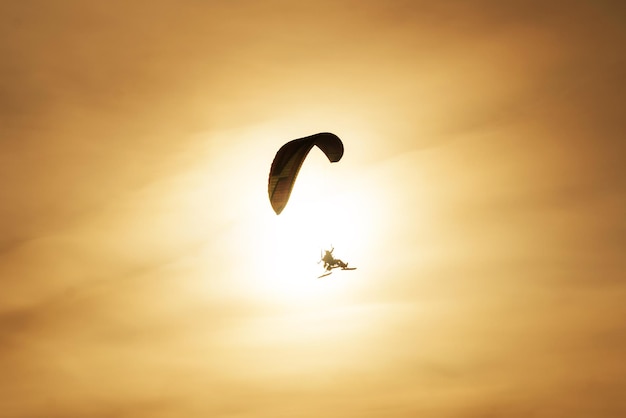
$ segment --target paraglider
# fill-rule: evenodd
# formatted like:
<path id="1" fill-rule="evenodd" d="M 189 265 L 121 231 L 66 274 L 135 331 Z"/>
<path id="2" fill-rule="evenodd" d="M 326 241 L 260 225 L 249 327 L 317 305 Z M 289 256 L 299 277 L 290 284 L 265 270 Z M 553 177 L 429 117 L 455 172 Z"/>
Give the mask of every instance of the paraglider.
<path id="1" fill-rule="evenodd" d="M 268 194 L 271 205 L 275 213 L 279 216 L 287 204 L 292 190 L 301 167 L 311 149 L 316 146 L 323 152 L 331 163 L 337 162 L 342 158 L 344 150 L 343 143 L 335 134 L 324 132 L 286 142 L 277 152 L 271 165 L 268 182 Z M 345 270 L 355 270 L 355 267 L 348 267 L 348 264 L 333 256 L 334 248 L 330 248 L 321 258 L 318 263 L 324 262 L 324 272 L 319 278 L 330 275 L 333 269 L 338 268 Z"/>
<path id="2" fill-rule="evenodd" d="M 301 166 L 311 149 L 315 146 L 322 150 L 331 163 L 337 162 L 342 158 L 344 150 L 342 141 L 335 135 L 331 133 L 319 133 L 310 136 L 293 140 L 283 145 L 278 151 L 271 165 L 268 182 L 268 191 L 269 199 L 273 209 L 278 216 L 281 213 L 287 204 Z"/>
<path id="3" fill-rule="evenodd" d="M 355 270 L 355 267 L 348 267 L 348 263 L 343 262 L 341 259 L 335 258 L 332 254 L 334 250 L 334 246 L 329 250 L 325 250 L 325 254 L 323 255 L 318 263 L 324 261 L 324 265 L 325 273 L 317 277 L 320 278 L 327 276 L 331 274 L 333 269 L 337 268 L 341 268 L 343 270 Z"/>

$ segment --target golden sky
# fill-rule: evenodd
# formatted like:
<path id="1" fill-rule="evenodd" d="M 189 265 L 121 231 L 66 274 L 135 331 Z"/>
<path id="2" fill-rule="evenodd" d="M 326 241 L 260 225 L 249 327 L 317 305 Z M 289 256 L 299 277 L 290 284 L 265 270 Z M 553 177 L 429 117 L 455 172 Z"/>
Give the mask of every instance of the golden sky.
<path id="1" fill-rule="evenodd" d="M 0 415 L 10 417 L 343 417 L 529 417 L 626 417 L 626 121 L 626 7 L 619 1 L 244 1 L 24 1 L 0 2 Z M 331 165 L 317 149 L 310 152 L 286 210 L 277 218 L 267 200 L 267 176 L 274 153 L 288 140 L 324 131 L 336 133 L 346 146 L 343 160 Z M 319 248 L 334 245 L 335 254 L 359 269 L 317 280 Z"/>

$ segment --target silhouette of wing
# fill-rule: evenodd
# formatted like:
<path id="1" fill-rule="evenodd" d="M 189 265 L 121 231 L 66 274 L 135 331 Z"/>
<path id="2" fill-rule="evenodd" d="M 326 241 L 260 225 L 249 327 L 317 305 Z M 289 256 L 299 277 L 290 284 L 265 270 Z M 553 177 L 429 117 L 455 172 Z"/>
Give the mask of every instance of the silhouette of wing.
<path id="1" fill-rule="evenodd" d="M 268 191 L 269 199 L 273 209 L 277 215 L 281 213 L 288 201 L 299 171 L 302 164 L 312 147 L 316 146 L 322 150 L 331 163 L 339 161 L 342 157 L 344 151 L 343 144 L 337 136 L 331 133 L 320 133 L 306 137 L 293 140 L 283 145 L 278 151 L 271 165 L 268 182 Z"/>

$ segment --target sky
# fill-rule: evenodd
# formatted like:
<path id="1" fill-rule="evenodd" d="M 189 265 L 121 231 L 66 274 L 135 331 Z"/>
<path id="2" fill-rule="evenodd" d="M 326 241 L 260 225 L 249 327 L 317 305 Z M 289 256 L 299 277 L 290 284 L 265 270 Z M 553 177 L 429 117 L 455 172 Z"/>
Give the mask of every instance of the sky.
<path id="1" fill-rule="evenodd" d="M 0 412 L 6 417 L 238 417 L 408 417 L 622 417 L 626 415 L 626 169 L 626 82 L 626 7 L 620 1 L 348 1 L 110 1 L 104 2 L 23 0 L 0 2 Z M 315 148 L 304 163 L 287 208 L 276 217 L 267 198 L 267 177 L 274 154 L 285 142 L 319 132 L 333 132 L 342 139 L 346 153 L 333 165 Z M 358 268 L 320 278 L 319 251 L 333 246 L 336 256 Z"/>

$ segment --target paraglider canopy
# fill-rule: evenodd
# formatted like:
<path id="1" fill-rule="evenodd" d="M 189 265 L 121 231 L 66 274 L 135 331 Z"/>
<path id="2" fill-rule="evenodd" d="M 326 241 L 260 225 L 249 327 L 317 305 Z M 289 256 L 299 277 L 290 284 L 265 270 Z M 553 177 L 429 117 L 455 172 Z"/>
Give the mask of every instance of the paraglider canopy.
<path id="1" fill-rule="evenodd" d="M 281 213 L 288 201 L 300 168 L 302 164 L 312 147 L 316 146 L 322 150 L 331 163 L 339 161 L 342 158 L 344 149 L 341 140 L 335 135 L 331 133 L 319 133 L 310 136 L 293 140 L 283 145 L 278 151 L 272 163 L 270 170 L 268 184 L 268 191 L 269 199 L 273 209 L 277 215 Z"/>

